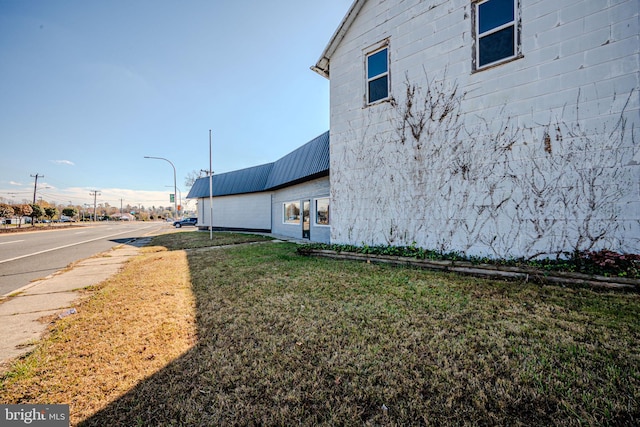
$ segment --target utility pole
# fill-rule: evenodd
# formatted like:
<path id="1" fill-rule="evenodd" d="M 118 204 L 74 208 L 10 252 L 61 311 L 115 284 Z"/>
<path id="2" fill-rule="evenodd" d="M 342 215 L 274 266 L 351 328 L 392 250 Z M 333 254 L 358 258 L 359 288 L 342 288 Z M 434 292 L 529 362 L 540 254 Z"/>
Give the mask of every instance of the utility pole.
<path id="1" fill-rule="evenodd" d="M 102 194 L 98 191 L 100 190 L 92 190 L 90 193 L 90 195 L 94 196 L 94 204 L 93 219 L 94 223 L 96 220 L 96 207 L 97 195 L 98 195 Z"/>
<path id="2" fill-rule="evenodd" d="M 210 128 L 209 133 L 209 190 L 210 212 L 210 226 L 209 224 L 210 240 L 214 239 L 213 238 L 213 196 L 212 192 L 213 188 L 212 183 L 213 172 L 212 165 L 212 133 Z"/>
<path id="3" fill-rule="evenodd" d="M 36 202 L 36 198 L 37 186 L 38 178 L 44 178 L 44 175 L 39 175 L 37 172 L 36 175 L 30 175 L 30 176 L 35 178 L 34 189 L 33 200 L 33 204 L 37 203 Z"/>

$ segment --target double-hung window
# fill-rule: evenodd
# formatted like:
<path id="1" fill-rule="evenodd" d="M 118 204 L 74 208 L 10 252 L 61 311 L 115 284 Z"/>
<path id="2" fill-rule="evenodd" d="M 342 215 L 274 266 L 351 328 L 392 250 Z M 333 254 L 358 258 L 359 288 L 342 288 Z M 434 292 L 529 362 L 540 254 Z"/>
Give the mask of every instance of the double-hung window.
<path id="1" fill-rule="evenodd" d="M 474 69 L 476 70 L 513 59 L 518 57 L 520 51 L 519 40 L 519 0 L 479 0 L 473 4 L 475 48 Z"/>
<path id="2" fill-rule="evenodd" d="M 382 48 L 370 53 L 366 57 L 366 66 L 367 104 L 371 104 L 389 97 L 389 68 L 388 47 L 386 46 Z"/>

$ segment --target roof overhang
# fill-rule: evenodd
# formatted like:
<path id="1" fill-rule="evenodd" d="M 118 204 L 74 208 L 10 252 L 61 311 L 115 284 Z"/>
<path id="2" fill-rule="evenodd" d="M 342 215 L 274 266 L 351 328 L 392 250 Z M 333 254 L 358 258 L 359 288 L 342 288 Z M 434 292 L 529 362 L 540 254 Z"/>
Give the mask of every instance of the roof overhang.
<path id="1" fill-rule="evenodd" d="M 355 20 L 366 0 L 355 0 L 347 13 L 334 33 L 319 59 L 315 65 L 310 67 L 311 70 L 328 79 L 330 75 L 329 69 L 330 67 L 330 59 L 341 42 L 349 28 Z"/>

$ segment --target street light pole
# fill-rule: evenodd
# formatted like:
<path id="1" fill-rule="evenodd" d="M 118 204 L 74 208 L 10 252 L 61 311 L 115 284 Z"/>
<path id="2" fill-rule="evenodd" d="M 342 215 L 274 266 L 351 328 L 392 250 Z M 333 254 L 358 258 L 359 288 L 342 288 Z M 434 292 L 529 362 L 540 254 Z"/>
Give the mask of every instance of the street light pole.
<path id="1" fill-rule="evenodd" d="M 209 227 L 210 235 L 210 240 L 214 239 L 213 238 L 213 204 L 212 181 L 213 172 L 212 167 L 212 134 L 210 128 L 209 133 L 209 158 L 210 162 L 209 169 L 209 190 L 210 212 L 210 223 Z"/>
<path id="2" fill-rule="evenodd" d="M 184 207 L 182 207 L 182 202 L 181 189 L 177 188 L 178 194 L 180 195 L 178 201 L 178 208 L 179 208 L 178 212 L 182 211 L 184 214 Z M 171 187 L 169 186 L 164 186 L 167 187 Z"/>
<path id="3" fill-rule="evenodd" d="M 173 169 L 174 181 L 174 219 L 176 218 L 177 210 L 177 195 L 176 174 L 176 169 L 173 163 L 169 160 L 165 158 L 148 156 L 144 156 L 144 158 L 149 159 L 154 159 L 163 160 L 167 162 L 171 165 Z"/>

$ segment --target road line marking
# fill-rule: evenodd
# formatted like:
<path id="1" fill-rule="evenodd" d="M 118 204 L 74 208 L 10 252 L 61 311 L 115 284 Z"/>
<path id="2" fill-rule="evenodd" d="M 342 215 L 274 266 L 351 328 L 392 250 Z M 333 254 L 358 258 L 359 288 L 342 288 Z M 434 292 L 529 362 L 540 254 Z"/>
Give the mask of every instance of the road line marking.
<path id="1" fill-rule="evenodd" d="M 0 245 L 4 244 L 8 244 L 22 242 L 25 240 L 15 240 L 17 241 L 1 242 L 0 241 Z"/>
<path id="2" fill-rule="evenodd" d="M 66 245 L 37 252 L 16 257 L 4 260 L 0 260 L 0 264 L 25 258 L 57 250 L 79 245 L 103 239 L 106 239 L 123 234 L 130 233 L 132 230 L 129 230 L 107 236 L 103 236 L 96 238 L 80 242 L 78 242 Z M 143 230 L 151 227 L 145 227 L 140 230 Z"/>

